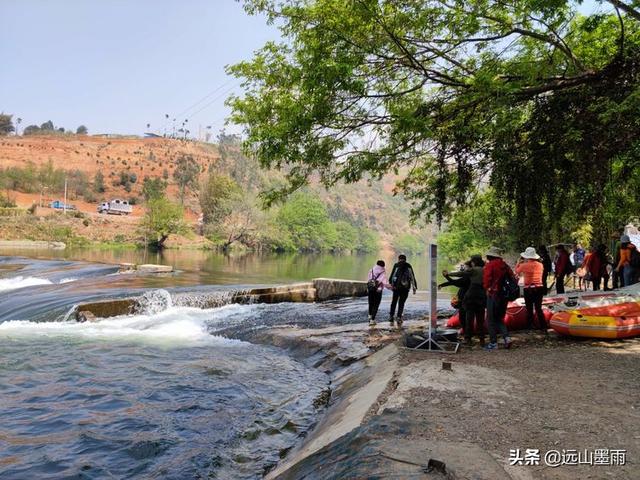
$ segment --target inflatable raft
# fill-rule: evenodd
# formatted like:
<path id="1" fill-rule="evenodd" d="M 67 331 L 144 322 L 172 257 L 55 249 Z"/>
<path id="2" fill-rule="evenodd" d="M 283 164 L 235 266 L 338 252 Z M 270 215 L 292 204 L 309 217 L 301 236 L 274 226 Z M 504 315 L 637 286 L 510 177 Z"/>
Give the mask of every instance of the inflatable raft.
<path id="1" fill-rule="evenodd" d="M 518 299 L 513 302 L 509 302 L 504 322 L 508 330 L 521 330 L 527 328 L 527 316 L 526 309 L 524 305 L 524 299 Z M 462 326 L 457 312 L 446 322 L 446 327 L 460 329 Z M 552 316 L 552 312 L 543 305 L 543 311 L 547 325 Z M 534 328 L 539 328 L 538 322 L 536 316 L 534 316 Z M 484 331 L 488 332 L 487 322 L 485 317 Z M 475 330 L 477 333 L 477 326 L 475 326 Z"/>
<path id="2" fill-rule="evenodd" d="M 628 301 L 626 302 L 562 311 L 554 314 L 550 322 L 551 327 L 558 333 L 566 335 L 597 338 L 627 338 L 640 335 L 640 301 Z"/>

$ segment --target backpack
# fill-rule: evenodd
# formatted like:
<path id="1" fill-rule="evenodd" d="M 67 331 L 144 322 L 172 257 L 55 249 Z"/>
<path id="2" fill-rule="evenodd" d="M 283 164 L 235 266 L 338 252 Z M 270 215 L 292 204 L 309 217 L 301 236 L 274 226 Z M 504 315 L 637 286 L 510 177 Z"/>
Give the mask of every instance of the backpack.
<path id="1" fill-rule="evenodd" d="M 383 272 L 380 272 L 378 275 L 373 278 L 369 280 L 368 279 L 367 286 L 368 290 L 372 291 L 377 290 L 380 283 L 378 279 Z M 373 268 L 371 271 L 373 277 Z"/>
<path id="2" fill-rule="evenodd" d="M 411 288 L 413 277 L 411 268 L 407 267 L 399 271 L 396 278 L 394 285 L 396 287 L 408 290 Z"/>
<path id="3" fill-rule="evenodd" d="M 631 250 L 630 259 L 630 265 L 633 269 L 638 270 L 640 270 L 640 253 L 636 248 L 632 248 Z"/>
<path id="4" fill-rule="evenodd" d="M 500 292 L 500 296 L 508 301 L 513 301 L 520 297 L 520 288 L 517 279 L 506 270 L 501 281 Z"/>

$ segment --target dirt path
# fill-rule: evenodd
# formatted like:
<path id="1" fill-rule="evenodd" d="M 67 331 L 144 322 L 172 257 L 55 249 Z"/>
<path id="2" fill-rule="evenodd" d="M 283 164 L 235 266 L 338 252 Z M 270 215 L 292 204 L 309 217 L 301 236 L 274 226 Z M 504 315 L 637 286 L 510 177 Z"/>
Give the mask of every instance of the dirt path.
<path id="1" fill-rule="evenodd" d="M 417 438 L 448 442 L 472 442 L 488 452 L 502 465 L 513 479 L 640 479 L 640 339 L 610 342 L 577 341 L 553 338 L 546 341 L 538 335 L 519 335 L 520 344 L 510 351 L 485 352 L 479 349 L 465 350 L 453 356 L 435 354 L 403 352 L 397 389 L 389 394 L 381 408 L 400 409 L 414 424 L 431 425 L 426 429 L 411 434 Z M 563 465 L 555 468 L 544 465 L 544 452 L 568 450 L 626 449 L 626 466 Z M 523 455 L 526 449 L 538 449 L 541 454 L 540 466 L 509 466 L 510 450 L 519 448 Z M 453 370 L 448 372 L 441 369 L 443 359 L 453 361 Z"/>

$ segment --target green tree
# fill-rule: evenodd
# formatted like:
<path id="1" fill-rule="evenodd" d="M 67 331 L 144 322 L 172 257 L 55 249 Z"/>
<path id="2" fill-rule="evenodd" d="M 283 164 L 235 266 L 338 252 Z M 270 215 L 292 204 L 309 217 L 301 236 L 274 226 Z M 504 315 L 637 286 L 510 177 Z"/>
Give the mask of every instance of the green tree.
<path id="1" fill-rule="evenodd" d="M 203 215 L 203 219 L 206 224 L 210 224 L 221 223 L 232 211 L 234 206 L 242 196 L 242 191 L 239 185 L 232 179 L 228 176 L 220 174 L 211 173 L 203 185 L 200 191 L 200 204 Z"/>
<path id="2" fill-rule="evenodd" d="M 37 179 L 41 189 L 48 189 L 50 193 L 58 192 L 62 192 L 64 189 L 65 174 L 64 170 L 55 168 L 51 159 L 46 164 L 42 164 L 38 169 L 37 175 Z"/>
<path id="3" fill-rule="evenodd" d="M 88 133 L 88 128 L 84 125 L 80 125 L 76 130 L 76 134 L 81 135 L 87 135 Z"/>
<path id="4" fill-rule="evenodd" d="M 200 167 L 191 155 L 182 155 L 178 160 L 173 175 L 174 179 L 178 185 L 180 202 L 183 204 L 186 191 L 189 189 L 193 190 L 197 188 L 198 184 L 198 178 L 200 171 Z"/>
<path id="5" fill-rule="evenodd" d="M 278 24 L 286 40 L 279 44 L 270 41 L 252 59 L 230 67 L 229 72 L 243 80 L 246 94 L 230 99 L 234 121 L 247 126 L 246 150 L 256 155 L 263 166 L 286 169 L 288 183 L 266 193 L 271 202 L 305 185 L 313 174 L 327 186 L 397 171 L 403 166 L 412 166 L 397 188 L 414 204 L 413 215 L 441 221 L 472 197 L 477 183 L 488 180 L 495 189 L 495 195 L 516 213 L 513 236 L 523 243 L 540 237 L 549 228 L 558 236 L 564 228 L 558 210 L 568 209 L 584 218 L 591 214 L 598 230 L 605 230 L 610 174 L 616 161 L 629 171 L 639 161 L 640 59 L 640 8 L 636 2 L 603 0 L 604 11 L 585 16 L 576 13 L 582 1 L 554 0 L 511 2 L 477 0 L 445 2 L 418 2 L 414 0 L 350 1 L 245 0 L 245 9 Z"/>
<path id="6" fill-rule="evenodd" d="M 36 134 L 40 132 L 40 127 L 36 125 L 28 125 L 23 131 L 23 135 L 25 136 L 32 135 Z"/>
<path id="7" fill-rule="evenodd" d="M 256 218 L 255 199 L 250 195 L 245 194 L 237 183 L 231 178 L 225 175 L 211 173 L 200 190 L 200 203 L 207 236 L 224 250 L 226 250 L 237 241 L 246 245 L 251 244 L 253 234 L 256 227 Z"/>
<path id="8" fill-rule="evenodd" d="M 330 220 L 325 206 L 318 198 L 303 192 L 299 192 L 294 195 L 280 208 L 276 220 L 281 227 L 287 232 L 296 248 L 303 251 L 314 251 L 331 250 L 338 242 L 338 232 L 335 225 Z"/>
<path id="9" fill-rule="evenodd" d="M 9 134 L 15 131 L 15 127 L 14 127 L 12 119 L 12 115 L 5 114 L 0 112 L 0 136 L 4 136 Z"/>
<path id="10" fill-rule="evenodd" d="M 44 123 L 39 127 L 41 131 L 49 132 L 51 131 L 52 133 L 56 129 L 52 121 L 50 120 Z"/>
<path id="11" fill-rule="evenodd" d="M 152 178 L 144 177 L 143 182 L 142 193 L 146 201 L 164 197 L 166 188 L 167 186 L 166 181 L 156 177 Z"/>
<path id="12" fill-rule="evenodd" d="M 142 222 L 143 232 L 149 246 L 159 249 L 163 249 L 166 241 L 171 234 L 182 234 L 186 232 L 187 228 L 183 218 L 183 210 L 181 206 L 173 203 L 164 198 L 155 198 L 148 201 L 145 215 Z"/>
<path id="13" fill-rule="evenodd" d="M 104 181 L 104 177 L 103 172 L 99 171 L 95 173 L 94 180 L 94 184 L 93 188 L 96 193 L 104 193 L 106 189 L 105 186 Z"/>

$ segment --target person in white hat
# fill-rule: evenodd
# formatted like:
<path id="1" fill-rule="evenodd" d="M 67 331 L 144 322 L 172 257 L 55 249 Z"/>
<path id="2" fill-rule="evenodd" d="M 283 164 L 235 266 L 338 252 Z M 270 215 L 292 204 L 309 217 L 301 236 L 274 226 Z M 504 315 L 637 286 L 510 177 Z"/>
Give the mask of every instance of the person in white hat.
<path id="1" fill-rule="evenodd" d="M 620 259 L 617 266 L 618 274 L 623 278 L 625 287 L 633 284 L 637 282 L 637 274 L 636 269 L 637 259 L 634 263 L 635 258 L 638 254 L 636 247 L 631 241 L 630 237 L 624 233 L 620 238 Z"/>
<path id="2" fill-rule="evenodd" d="M 544 267 L 534 247 L 528 247 L 521 254 L 515 269 L 516 275 L 522 276 L 524 281 L 524 296 L 527 313 L 527 329 L 532 330 L 534 326 L 534 309 L 538 326 L 546 335 L 547 331 L 547 327 L 542 308 L 542 301 L 544 294 L 543 275 Z"/>

